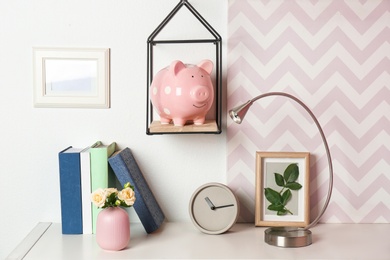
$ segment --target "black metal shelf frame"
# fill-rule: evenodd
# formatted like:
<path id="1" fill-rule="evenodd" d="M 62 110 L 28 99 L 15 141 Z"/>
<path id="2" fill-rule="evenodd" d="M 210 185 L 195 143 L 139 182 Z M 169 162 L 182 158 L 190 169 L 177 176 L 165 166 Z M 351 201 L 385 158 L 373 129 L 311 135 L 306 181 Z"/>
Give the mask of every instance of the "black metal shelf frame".
<path id="1" fill-rule="evenodd" d="M 206 134 L 219 134 L 222 132 L 221 128 L 222 122 L 221 118 L 222 110 L 222 38 L 218 33 L 197 11 L 187 0 L 181 0 L 176 6 L 151 34 L 148 38 L 147 43 L 147 117 L 146 132 L 148 135 L 159 134 L 197 134 L 201 133 Z M 216 63 L 215 68 L 216 68 L 215 89 L 215 117 L 217 128 L 216 130 L 208 131 L 179 131 L 181 132 L 174 131 L 154 132 L 150 131 L 150 126 L 153 121 L 153 108 L 149 94 L 149 88 L 153 79 L 153 48 L 161 44 L 206 44 L 210 43 L 215 45 L 215 59 Z M 214 37 L 209 39 L 184 39 L 162 40 L 154 40 L 157 36 L 184 5 L 210 33 Z"/>

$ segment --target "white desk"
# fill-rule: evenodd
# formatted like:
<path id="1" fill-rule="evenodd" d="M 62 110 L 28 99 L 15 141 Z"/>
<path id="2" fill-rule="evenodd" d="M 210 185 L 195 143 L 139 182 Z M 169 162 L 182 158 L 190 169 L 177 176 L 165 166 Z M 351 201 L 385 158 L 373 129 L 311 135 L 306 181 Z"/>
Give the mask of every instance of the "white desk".
<path id="1" fill-rule="evenodd" d="M 313 244 L 309 246 L 300 248 L 281 248 L 268 245 L 264 241 L 264 228 L 255 227 L 251 224 L 237 224 L 227 233 L 220 235 L 207 235 L 200 232 L 190 223 L 171 223 L 167 222 L 159 230 L 151 234 L 147 234 L 140 223 L 131 223 L 131 238 L 128 248 L 117 252 L 105 251 L 99 248 L 93 235 L 62 235 L 60 223 L 39 223 L 35 228 L 10 255 L 8 259 L 34 259 L 38 260 L 48 259 L 53 260 L 62 259 L 178 259 L 308 259 L 390 259 L 390 224 L 321 224 L 311 229 L 313 236 Z"/>

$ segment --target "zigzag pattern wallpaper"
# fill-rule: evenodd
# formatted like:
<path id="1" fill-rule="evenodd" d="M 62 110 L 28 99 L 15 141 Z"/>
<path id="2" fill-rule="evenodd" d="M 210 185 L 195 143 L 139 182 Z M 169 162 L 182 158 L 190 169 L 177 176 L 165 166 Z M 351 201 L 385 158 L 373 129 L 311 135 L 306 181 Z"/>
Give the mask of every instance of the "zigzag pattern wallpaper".
<path id="1" fill-rule="evenodd" d="M 275 0 L 229 0 L 228 23 L 228 66 L 227 87 L 228 110 L 260 94 L 272 91 L 281 91 L 293 94 L 307 104 L 317 117 L 327 137 L 332 156 L 335 175 L 333 193 L 329 206 L 321 222 L 336 223 L 390 223 L 390 8 L 390 0 L 297 0 L 293 1 Z M 316 126 L 304 109 L 283 97 L 268 97 L 258 101 L 251 107 L 242 125 L 237 125 L 227 118 L 227 131 L 228 185 L 237 193 L 241 203 L 240 222 L 253 222 L 255 203 L 255 151 L 283 151 L 310 152 L 310 190 L 311 220 L 316 217 L 324 203 L 328 185 L 328 169 L 324 147 Z"/>

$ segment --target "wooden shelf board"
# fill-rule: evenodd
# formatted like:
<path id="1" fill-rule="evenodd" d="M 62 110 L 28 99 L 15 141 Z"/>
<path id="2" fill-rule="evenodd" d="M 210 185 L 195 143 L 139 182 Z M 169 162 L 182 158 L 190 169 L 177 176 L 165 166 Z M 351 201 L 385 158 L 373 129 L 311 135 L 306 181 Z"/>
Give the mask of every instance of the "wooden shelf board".
<path id="1" fill-rule="evenodd" d="M 172 124 L 163 124 L 162 125 L 160 121 L 153 121 L 150 125 L 149 130 L 151 134 L 168 133 L 203 133 L 201 132 L 208 133 L 217 133 L 219 132 L 217 124 L 215 120 L 206 120 L 204 124 L 203 125 L 187 124 L 183 126 L 175 126 Z"/>

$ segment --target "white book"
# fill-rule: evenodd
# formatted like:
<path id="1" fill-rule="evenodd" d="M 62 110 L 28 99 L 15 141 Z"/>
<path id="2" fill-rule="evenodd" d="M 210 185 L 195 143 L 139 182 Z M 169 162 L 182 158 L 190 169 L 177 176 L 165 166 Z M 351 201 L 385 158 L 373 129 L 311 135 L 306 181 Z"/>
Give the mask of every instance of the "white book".
<path id="1" fill-rule="evenodd" d="M 92 190 L 91 186 L 90 155 L 90 148 L 98 146 L 101 142 L 99 141 L 91 146 L 84 149 L 80 152 L 80 159 L 81 181 L 81 187 L 82 209 L 82 214 L 83 234 L 92 234 L 92 211 L 91 196 Z"/>

